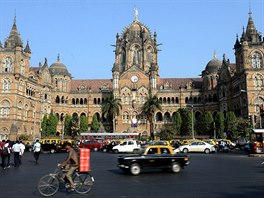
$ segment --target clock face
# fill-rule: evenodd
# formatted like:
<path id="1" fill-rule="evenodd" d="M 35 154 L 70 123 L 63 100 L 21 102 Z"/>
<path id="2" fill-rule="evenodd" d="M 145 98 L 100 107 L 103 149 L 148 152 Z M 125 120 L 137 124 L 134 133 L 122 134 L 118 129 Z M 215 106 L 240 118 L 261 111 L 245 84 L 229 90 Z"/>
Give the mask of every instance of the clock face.
<path id="1" fill-rule="evenodd" d="M 138 81 L 138 77 L 134 75 L 132 76 L 131 77 L 131 81 L 134 83 Z"/>

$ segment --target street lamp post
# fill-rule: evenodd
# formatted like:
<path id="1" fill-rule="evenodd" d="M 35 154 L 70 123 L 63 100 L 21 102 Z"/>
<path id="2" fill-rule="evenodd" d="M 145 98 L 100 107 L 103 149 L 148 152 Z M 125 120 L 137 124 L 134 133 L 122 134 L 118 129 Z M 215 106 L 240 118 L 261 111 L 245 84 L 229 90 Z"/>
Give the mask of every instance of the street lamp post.
<path id="1" fill-rule="evenodd" d="M 258 103 L 258 109 L 259 113 L 258 111 L 259 115 L 259 120 L 260 130 L 262 128 L 262 124 L 261 111 L 260 109 L 262 104 L 260 104 L 260 96 L 259 96 L 261 92 L 263 89 L 261 88 L 258 93 L 257 97 Z"/>
<path id="2" fill-rule="evenodd" d="M 193 113 L 194 113 L 193 109 L 193 105 L 191 106 L 192 108 L 192 138 L 195 139 L 194 136 L 194 118 Z"/>

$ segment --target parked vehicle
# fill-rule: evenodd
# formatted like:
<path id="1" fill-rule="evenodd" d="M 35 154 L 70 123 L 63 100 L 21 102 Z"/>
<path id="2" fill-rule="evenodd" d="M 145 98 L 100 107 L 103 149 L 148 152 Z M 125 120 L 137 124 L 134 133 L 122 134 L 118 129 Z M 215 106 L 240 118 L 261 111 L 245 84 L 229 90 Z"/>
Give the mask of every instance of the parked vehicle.
<path id="1" fill-rule="evenodd" d="M 185 166 L 189 164 L 189 159 L 188 155 L 182 154 L 175 154 L 172 147 L 171 146 L 159 145 L 153 145 L 151 146 L 142 147 L 140 152 L 139 154 L 123 155 L 119 156 L 118 159 L 118 167 L 126 173 L 130 173 L 129 172 L 133 175 L 139 175 L 142 169 L 153 168 L 159 168 L 165 170 L 170 170 L 174 173 L 179 173 L 182 169 Z"/>
<path id="2" fill-rule="evenodd" d="M 88 140 L 90 141 L 84 141 L 80 143 L 79 148 L 87 148 L 95 151 L 100 150 L 101 150 L 103 145 L 97 141 L 93 140 Z"/>
<path id="3" fill-rule="evenodd" d="M 124 141 L 124 142 L 113 147 L 113 149 L 112 149 L 114 153 L 128 152 L 132 152 L 135 153 L 139 152 L 141 146 L 140 145 L 136 140 L 128 140 Z"/>
<path id="4" fill-rule="evenodd" d="M 113 147 L 121 143 L 119 142 L 121 141 L 111 141 L 110 143 L 103 145 L 102 150 L 102 151 L 107 152 L 112 152 L 113 151 Z"/>
<path id="5" fill-rule="evenodd" d="M 57 149 L 56 144 L 44 143 L 42 143 L 41 146 L 41 152 L 44 153 L 55 153 Z"/>
<path id="6" fill-rule="evenodd" d="M 25 142 L 24 146 L 25 144 L 25 151 L 29 151 L 29 152 L 33 151 L 33 142 L 32 141 L 29 141 Z"/>
<path id="7" fill-rule="evenodd" d="M 187 145 L 183 145 L 179 147 L 180 152 L 186 153 L 191 152 L 203 152 L 207 154 L 211 152 L 215 152 L 216 151 L 214 146 L 205 142 L 201 141 L 194 141 Z"/>

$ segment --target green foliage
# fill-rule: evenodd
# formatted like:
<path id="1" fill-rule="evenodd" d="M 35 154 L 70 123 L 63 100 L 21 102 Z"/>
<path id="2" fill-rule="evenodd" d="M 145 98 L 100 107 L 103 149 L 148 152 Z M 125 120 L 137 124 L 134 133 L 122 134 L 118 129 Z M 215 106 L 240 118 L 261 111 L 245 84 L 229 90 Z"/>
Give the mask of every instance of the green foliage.
<path id="1" fill-rule="evenodd" d="M 102 112 L 105 117 L 109 120 L 113 120 L 113 131 L 115 131 L 115 120 L 116 116 L 118 116 L 120 112 L 120 109 L 122 109 L 122 106 L 119 99 L 115 98 L 113 94 L 111 94 L 110 97 L 106 98 L 102 105 Z"/>
<path id="2" fill-rule="evenodd" d="M 50 114 L 48 118 L 47 119 L 47 115 L 44 116 L 41 124 L 42 134 L 42 136 L 47 136 L 56 135 L 57 130 L 57 126 L 59 121 L 56 115 Z"/>
<path id="3" fill-rule="evenodd" d="M 215 126 L 216 134 L 216 138 L 223 138 L 223 136 L 225 125 L 225 120 L 224 113 L 222 112 L 217 112 L 215 116 Z"/>
<path id="4" fill-rule="evenodd" d="M 180 131 L 180 135 L 183 136 L 187 135 L 191 135 L 192 129 L 192 113 L 187 109 L 181 108 L 179 109 L 178 110 L 178 111 L 181 116 L 182 122 Z"/>
<path id="5" fill-rule="evenodd" d="M 71 134 L 71 123 L 72 117 L 68 114 L 67 113 L 65 118 L 64 125 L 64 133 L 66 136 L 70 136 Z"/>
<path id="6" fill-rule="evenodd" d="M 97 116 L 95 113 L 92 118 L 91 129 L 91 131 L 95 132 L 99 132 L 98 131 L 100 127 L 100 124 L 97 118 Z"/>
<path id="7" fill-rule="evenodd" d="M 156 95 L 149 95 L 146 99 L 146 100 L 142 107 L 142 111 L 147 117 L 148 122 L 149 120 L 150 125 L 150 129 L 151 139 L 154 139 L 154 131 L 153 116 L 154 116 L 156 111 L 158 110 L 162 111 L 161 103 L 158 99 Z"/>
<path id="8" fill-rule="evenodd" d="M 202 116 L 200 120 L 199 121 L 198 134 L 201 135 L 207 135 L 212 136 L 213 134 L 214 127 L 213 126 L 214 120 L 212 114 L 209 112 L 205 112 Z"/>
<path id="9" fill-rule="evenodd" d="M 80 118 L 80 132 L 84 132 L 88 130 L 88 120 L 86 116 L 82 115 Z"/>
<path id="10" fill-rule="evenodd" d="M 49 119 L 48 117 L 47 127 L 47 131 L 48 135 L 47 133 L 48 136 L 53 135 L 53 136 L 56 135 L 57 130 L 57 126 L 59 121 L 57 116 L 53 114 L 50 114 Z"/>
<path id="11" fill-rule="evenodd" d="M 19 135 L 18 139 L 22 141 L 30 140 L 32 137 L 31 135 L 26 134 L 23 134 Z"/>
<path id="12" fill-rule="evenodd" d="M 236 121 L 237 131 L 234 135 L 235 140 L 236 139 L 240 137 L 249 137 L 250 135 L 251 129 L 252 131 L 250 120 L 241 118 L 238 118 Z"/>
<path id="13" fill-rule="evenodd" d="M 41 126 L 41 135 L 43 136 L 47 136 L 47 129 L 48 119 L 46 114 L 45 114 L 42 121 Z"/>
<path id="14" fill-rule="evenodd" d="M 176 112 L 174 116 L 173 130 L 175 131 L 174 135 L 180 135 L 181 130 L 182 120 L 181 116 L 179 112 Z"/>
<path id="15" fill-rule="evenodd" d="M 227 134 L 227 138 L 228 138 L 232 139 L 237 131 L 237 129 L 236 120 L 237 120 L 235 115 L 234 112 L 230 111 L 232 112 L 228 112 L 226 118 L 225 123 L 225 127 Z"/>

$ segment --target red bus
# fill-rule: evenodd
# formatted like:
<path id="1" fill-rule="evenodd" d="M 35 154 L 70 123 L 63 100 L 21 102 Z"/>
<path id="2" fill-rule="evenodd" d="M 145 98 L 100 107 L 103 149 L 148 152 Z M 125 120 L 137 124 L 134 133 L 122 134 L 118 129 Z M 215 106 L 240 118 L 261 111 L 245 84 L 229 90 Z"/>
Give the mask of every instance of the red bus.
<path id="1" fill-rule="evenodd" d="M 252 145 L 251 149 L 251 153 L 264 153 L 264 129 L 253 129 L 251 134 L 251 138 L 250 138 Z"/>
<path id="2" fill-rule="evenodd" d="M 82 133 L 81 134 L 81 139 L 84 140 L 96 140 L 100 139 L 105 140 L 112 140 L 123 139 L 127 139 L 131 138 L 134 139 L 138 139 L 139 133 L 94 133 L 84 132 Z"/>

